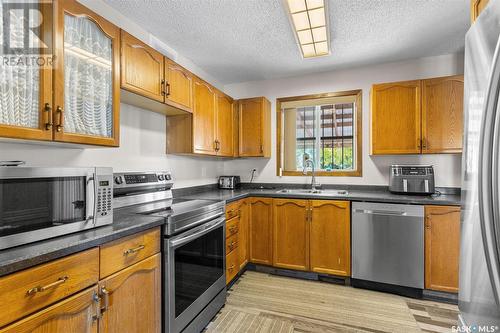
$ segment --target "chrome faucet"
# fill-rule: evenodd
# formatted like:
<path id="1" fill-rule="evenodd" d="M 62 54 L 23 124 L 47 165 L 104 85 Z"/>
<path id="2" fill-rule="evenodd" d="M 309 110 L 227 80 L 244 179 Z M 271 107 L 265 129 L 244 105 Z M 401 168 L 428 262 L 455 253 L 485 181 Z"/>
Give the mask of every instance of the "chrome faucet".
<path id="1" fill-rule="evenodd" d="M 303 159 L 303 174 L 307 176 L 307 167 L 311 168 L 312 175 L 311 186 L 311 191 L 314 192 L 318 190 L 319 189 L 316 188 L 321 186 L 321 184 L 316 183 L 315 170 L 315 165 L 309 154 L 305 153 L 304 152 Z"/>

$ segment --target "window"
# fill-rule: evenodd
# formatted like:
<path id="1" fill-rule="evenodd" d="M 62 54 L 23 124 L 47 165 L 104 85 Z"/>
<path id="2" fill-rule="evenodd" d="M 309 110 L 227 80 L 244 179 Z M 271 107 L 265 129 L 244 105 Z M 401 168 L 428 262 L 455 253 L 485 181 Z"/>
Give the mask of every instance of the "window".
<path id="1" fill-rule="evenodd" d="M 277 149 L 278 153 L 278 175 L 303 175 L 304 167 L 304 157 L 306 153 L 314 163 L 318 175 L 325 176 L 361 176 L 362 171 L 361 156 L 361 90 L 306 96 L 289 97 L 277 99 L 278 125 Z"/>

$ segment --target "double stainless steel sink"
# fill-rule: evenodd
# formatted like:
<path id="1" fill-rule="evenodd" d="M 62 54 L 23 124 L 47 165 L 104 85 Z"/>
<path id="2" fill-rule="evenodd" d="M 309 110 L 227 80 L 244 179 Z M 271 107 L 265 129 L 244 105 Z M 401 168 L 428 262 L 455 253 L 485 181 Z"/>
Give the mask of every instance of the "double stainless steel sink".
<path id="1" fill-rule="evenodd" d="M 283 189 L 278 191 L 275 193 L 290 194 L 299 194 L 321 196 L 347 196 L 349 191 L 345 190 L 340 190 L 328 189 L 324 190 L 318 189 L 312 190 L 314 189 Z"/>

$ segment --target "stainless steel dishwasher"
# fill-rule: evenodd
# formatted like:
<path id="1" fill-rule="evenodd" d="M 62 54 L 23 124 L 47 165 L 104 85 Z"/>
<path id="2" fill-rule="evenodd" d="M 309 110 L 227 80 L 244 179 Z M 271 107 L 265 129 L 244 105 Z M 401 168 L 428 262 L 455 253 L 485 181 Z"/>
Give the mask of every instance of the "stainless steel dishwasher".
<path id="1" fill-rule="evenodd" d="M 424 285 L 424 207 L 415 205 L 387 204 L 383 203 L 353 202 L 352 207 L 352 278 L 367 281 L 396 286 L 423 289 Z"/>

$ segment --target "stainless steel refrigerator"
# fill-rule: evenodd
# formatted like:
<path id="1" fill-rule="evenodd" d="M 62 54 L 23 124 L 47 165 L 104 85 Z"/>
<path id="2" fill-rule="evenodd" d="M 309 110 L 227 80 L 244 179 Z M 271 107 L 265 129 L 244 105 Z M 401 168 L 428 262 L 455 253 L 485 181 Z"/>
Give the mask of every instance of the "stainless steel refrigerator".
<path id="1" fill-rule="evenodd" d="M 464 147 L 462 164 L 462 200 L 459 299 L 460 323 L 477 332 L 481 329 L 490 329 L 500 325 L 500 163 L 500 0 L 492 0 L 466 34 L 465 51 Z"/>

